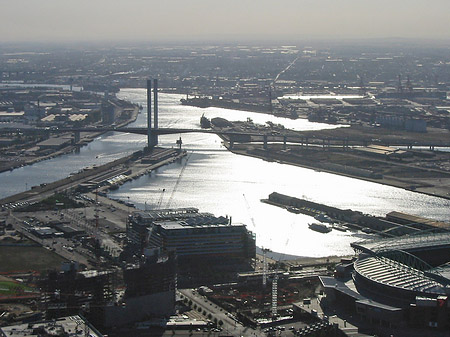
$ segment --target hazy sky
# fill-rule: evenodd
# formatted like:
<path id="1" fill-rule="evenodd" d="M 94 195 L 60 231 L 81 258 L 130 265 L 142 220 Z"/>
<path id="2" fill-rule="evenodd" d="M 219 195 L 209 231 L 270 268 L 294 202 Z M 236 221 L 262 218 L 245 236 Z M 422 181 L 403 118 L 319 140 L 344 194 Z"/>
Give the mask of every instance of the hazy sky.
<path id="1" fill-rule="evenodd" d="M 388 37 L 450 39 L 450 0 L 221 0 L 60 0 L 0 0 L 0 42 L 23 41 L 74 41 L 125 40 L 220 40 L 255 39 L 259 40 L 321 38 L 383 38 Z"/>

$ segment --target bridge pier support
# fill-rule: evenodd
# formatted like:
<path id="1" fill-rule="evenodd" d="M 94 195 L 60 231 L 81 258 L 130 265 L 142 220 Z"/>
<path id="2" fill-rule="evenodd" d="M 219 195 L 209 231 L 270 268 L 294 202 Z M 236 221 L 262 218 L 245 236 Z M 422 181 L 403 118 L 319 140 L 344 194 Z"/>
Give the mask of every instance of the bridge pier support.
<path id="1" fill-rule="evenodd" d="M 182 138 L 180 137 L 176 142 L 177 146 L 178 144 L 179 150 L 181 150 L 182 142 Z"/>
<path id="2" fill-rule="evenodd" d="M 343 141 L 343 147 L 344 151 L 347 151 L 348 150 L 348 146 L 349 142 L 348 143 L 348 138 L 345 138 Z"/>
<path id="3" fill-rule="evenodd" d="M 73 140 L 74 144 L 78 144 L 80 141 L 80 131 L 75 131 L 74 134 L 74 138 Z"/>
<path id="4" fill-rule="evenodd" d="M 154 124 L 154 129 L 158 129 L 158 112 L 159 114 L 158 107 L 158 81 L 159 80 L 155 79 L 153 81 L 153 87 L 154 101 L 153 99 L 154 107 L 154 121 L 153 126 Z M 153 135 L 152 142 L 153 146 L 156 146 L 158 143 L 158 134 L 154 133 Z"/>
<path id="5" fill-rule="evenodd" d="M 153 124 L 152 128 L 152 95 L 151 91 L 152 87 L 152 81 L 147 79 L 147 129 L 148 127 L 147 136 L 147 148 L 150 153 L 154 147 L 158 144 L 158 136 L 153 130 L 158 128 L 158 95 L 157 97 L 158 91 L 158 84 L 157 79 L 153 79 L 154 86 L 153 90 L 154 98 L 154 109 Z"/>
<path id="6" fill-rule="evenodd" d="M 434 145 L 430 145 L 429 149 L 431 150 L 429 151 L 434 151 Z"/>
<path id="7" fill-rule="evenodd" d="M 234 145 L 234 141 L 231 139 L 230 138 L 229 144 L 229 148 L 232 149 L 233 149 Z"/>
<path id="8" fill-rule="evenodd" d="M 283 150 L 286 150 L 287 137 L 285 136 L 283 136 Z"/>
<path id="9" fill-rule="evenodd" d="M 263 147 L 266 151 L 268 147 L 268 139 L 267 135 L 264 135 L 263 138 L 263 143 L 264 141 Z"/>
<path id="10" fill-rule="evenodd" d="M 152 88 L 151 80 L 147 80 L 147 149 L 149 152 L 153 149 L 153 145 L 152 124 L 152 116 L 151 109 L 152 111 L 151 105 L 152 101 L 151 94 L 151 86 Z"/>

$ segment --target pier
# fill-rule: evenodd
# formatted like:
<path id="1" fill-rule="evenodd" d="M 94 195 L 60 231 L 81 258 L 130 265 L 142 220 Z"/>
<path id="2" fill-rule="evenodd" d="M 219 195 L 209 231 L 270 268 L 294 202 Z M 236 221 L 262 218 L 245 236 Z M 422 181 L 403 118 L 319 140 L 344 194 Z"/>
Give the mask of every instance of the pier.
<path id="1" fill-rule="evenodd" d="M 20 201 L 37 202 L 57 192 L 62 192 L 79 188 L 95 189 L 99 192 L 115 187 L 114 183 L 113 185 L 107 181 L 119 175 L 124 175 L 125 178 L 117 182 L 117 184 L 122 184 L 127 181 L 149 173 L 153 170 L 186 156 L 186 151 L 175 149 L 169 149 L 155 148 L 151 154 L 146 154 L 141 150 L 130 155 L 105 164 L 100 166 L 88 168 L 66 178 L 50 183 L 32 187 L 27 191 L 10 196 L 0 200 L 0 205 L 12 204 Z"/>
<path id="2" fill-rule="evenodd" d="M 384 237 L 392 237 L 410 234 L 417 234 L 425 230 L 434 233 L 447 232 L 450 228 L 450 224 L 442 222 L 438 222 L 422 218 L 414 217 L 414 221 L 405 221 L 405 219 L 411 219 L 411 215 L 395 212 L 399 215 L 394 219 L 391 215 L 384 218 L 361 213 L 361 212 L 348 209 L 344 210 L 334 207 L 299 198 L 292 197 L 275 192 L 270 194 L 268 199 L 261 200 L 262 202 L 284 208 L 288 211 L 295 209 L 295 213 L 301 213 L 312 216 L 323 214 L 328 216 L 336 222 L 345 224 L 348 227 L 365 231 L 369 230 Z"/>

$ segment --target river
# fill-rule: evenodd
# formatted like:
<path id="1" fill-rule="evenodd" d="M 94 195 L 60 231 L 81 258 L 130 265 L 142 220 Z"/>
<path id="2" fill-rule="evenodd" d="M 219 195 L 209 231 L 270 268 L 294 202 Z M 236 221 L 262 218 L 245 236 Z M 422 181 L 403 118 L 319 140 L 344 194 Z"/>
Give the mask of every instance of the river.
<path id="1" fill-rule="evenodd" d="M 387 186 L 298 167 L 232 154 L 223 147 L 219 136 L 207 134 L 185 134 L 160 136 L 160 146 L 175 147 L 175 141 L 181 136 L 188 156 L 181 161 L 161 168 L 146 176 L 125 184 L 119 189 L 109 193 L 109 197 L 132 201 L 138 208 L 173 207 L 197 207 L 203 212 L 232 216 L 233 222 L 240 222 L 256 233 L 258 246 L 291 255 L 308 256 L 326 256 L 352 254 L 349 243 L 368 236 L 361 233 L 333 231 L 327 234 L 311 231 L 306 224 L 314 219 L 305 215 L 289 213 L 285 210 L 260 202 L 274 191 L 345 209 L 352 209 L 375 215 L 383 215 L 394 210 L 446 221 L 450 220 L 450 201 Z M 143 148 L 146 141 L 146 136 L 108 132 L 83 148 L 79 153 L 66 155 L 9 172 L 0 174 L 0 197 L 23 191 L 25 187 L 55 180 L 87 166 L 107 162 Z M 312 123 L 305 120 L 293 120 L 256 113 L 215 108 L 204 109 L 179 105 L 180 96 L 175 94 L 159 94 L 159 127 L 199 128 L 199 121 L 202 114 L 209 118 L 220 116 L 230 120 L 245 120 L 249 117 L 256 123 L 264 123 L 269 120 L 297 130 L 308 130 L 337 127 L 331 125 Z M 131 126 L 146 126 L 146 89 L 121 89 L 118 97 L 144 106 L 144 111 Z"/>

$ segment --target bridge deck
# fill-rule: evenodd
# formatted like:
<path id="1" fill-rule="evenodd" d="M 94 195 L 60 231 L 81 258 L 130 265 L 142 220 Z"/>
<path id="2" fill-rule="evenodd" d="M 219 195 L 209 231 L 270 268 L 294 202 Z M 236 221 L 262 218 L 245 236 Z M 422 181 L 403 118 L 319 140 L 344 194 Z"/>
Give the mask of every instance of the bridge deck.
<path id="1" fill-rule="evenodd" d="M 348 137 L 322 136 L 307 134 L 303 134 L 293 135 L 292 133 L 288 135 L 280 135 L 269 132 L 255 132 L 231 130 L 205 129 L 166 128 L 151 129 L 151 134 L 156 135 L 181 134 L 184 133 L 198 133 L 215 134 L 229 136 L 249 136 L 253 137 L 248 142 L 277 142 L 300 143 L 331 145 L 341 145 L 345 144 L 354 146 L 357 145 L 367 145 L 371 140 L 359 137 Z M 72 128 L 46 129 L 8 129 L 6 128 L 0 129 L 0 132 L 21 132 L 28 133 L 33 132 L 37 133 L 42 132 L 107 132 L 111 131 L 147 135 L 149 129 L 142 127 L 137 128 L 127 127 L 118 128 L 114 127 L 100 128 L 87 127 L 85 128 Z M 450 140 L 436 142 L 396 138 L 387 140 L 381 143 L 387 143 L 392 146 L 415 146 L 438 147 L 450 147 Z"/>

